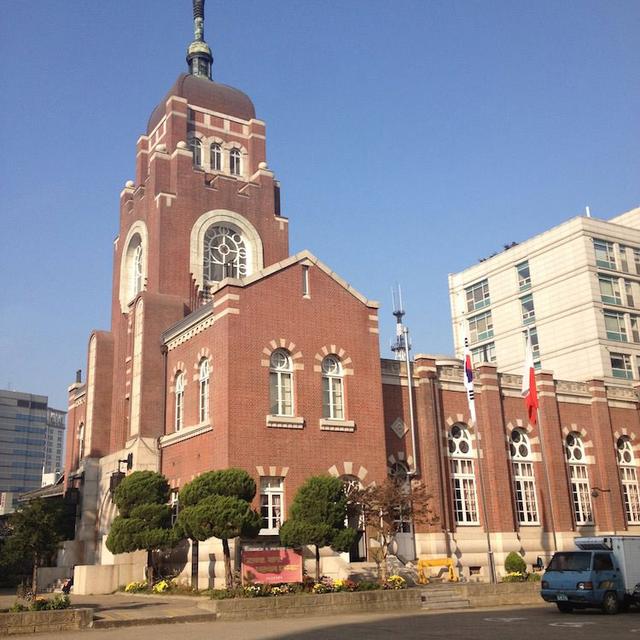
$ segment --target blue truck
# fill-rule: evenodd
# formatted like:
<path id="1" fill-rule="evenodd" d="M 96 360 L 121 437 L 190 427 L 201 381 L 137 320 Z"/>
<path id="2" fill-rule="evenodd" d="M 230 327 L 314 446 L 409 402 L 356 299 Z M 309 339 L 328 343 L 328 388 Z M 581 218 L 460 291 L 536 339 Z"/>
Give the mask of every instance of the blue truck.
<path id="1" fill-rule="evenodd" d="M 561 612 L 568 613 L 575 609 L 590 608 L 600 608 L 605 614 L 614 614 L 621 610 L 625 610 L 631 604 L 640 604 L 640 536 L 604 536 L 600 537 L 581 537 L 574 539 L 577 550 L 556 552 L 541 579 L 541 596 L 545 601 L 555 603 Z"/>

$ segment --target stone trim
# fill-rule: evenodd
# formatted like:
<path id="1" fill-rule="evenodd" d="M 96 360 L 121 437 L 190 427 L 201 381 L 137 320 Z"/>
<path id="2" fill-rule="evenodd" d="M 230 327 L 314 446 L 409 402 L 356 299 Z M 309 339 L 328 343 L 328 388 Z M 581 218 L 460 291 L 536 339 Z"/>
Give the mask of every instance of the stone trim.
<path id="1" fill-rule="evenodd" d="M 359 465 L 356 472 L 356 466 L 353 462 L 347 461 L 346 461 L 332 465 L 328 470 L 329 475 L 334 477 L 351 476 L 356 476 L 363 483 L 369 471 L 361 465 Z"/>
<path id="2" fill-rule="evenodd" d="M 162 449 L 172 445 L 206 433 L 213 430 L 213 426 L 209 424 L 205 424 L 203 425 L 197 425 L 184 428 L 179 431 L 162 436 L 159 440 L 159 448 Z"/>
<path id="3" fill-rule="evenodd" d="M 257 472 L 260 477 L 279 477 L 286 478 L 290 467 L 282 467 L 270 465 L 260 465 L 255 467 Z"/>
<path id="4" fill-rule="evenodd" d="M 299 429 L 303 429 L 305 421 L 303 417 L 289 416 L 279 416 L 267 415 L 265 419 L 266 426 L 272 428 Z"/>
<path id="5" fill-rule="evenodd" d="M 351 420 L 334 420 L 322 418 L 319 421 L 320 429 L 324 431 L 331 431 L 354 432 L 356 429 L 355 421 Z"/>

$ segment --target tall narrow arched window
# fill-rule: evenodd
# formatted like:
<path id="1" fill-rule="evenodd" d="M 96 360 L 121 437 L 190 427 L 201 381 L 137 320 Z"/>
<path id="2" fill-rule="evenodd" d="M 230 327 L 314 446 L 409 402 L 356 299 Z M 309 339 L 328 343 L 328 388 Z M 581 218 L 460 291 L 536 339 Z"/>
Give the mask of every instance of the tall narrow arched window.
<path id="1" fill-rule="evenodd" d="M 239 149 L 234 148 L 229 151 L 229 171 L 231 175 L 240 176 L 242 167 L 241 166 L 241 153 Z"/>
<path id="2" fill-rule="evenodd" d="M 140 242 L 135 249 L 132 266 L 133 292 L 134 297 L 143 289 L 143 280 L 144 276 L 143 263 L 143 248 Z"/>
<path id="3" fill-rule="evenodd" d="M 523 429 L 514 429 L 510 435 L 510 452 L 512 463 L 516 506 L 518 521 L 521 525 L 535 524 L 539 523 L 537 502 L 536 487 L 531 444 L 528 434 Z"/>
<path id="4" fill-rule="evenodd" d="M 451 427 L 448 436 L 448 444 L 454 505 L 454 513 L 457 524 L 475 525 L 479 523 L 477 500 L 476 481 L 473 456 L 473 449 L 469 431 L 465 424 L 457 423 Z"/>
<path id="5" fill-rule="evenodd" d="M 618 465 L 619 467 L 624 500 L 626 521 L 630 524 L 640 524 L 640 494 L 634 453 L 630 439 L 626 435 L 618 438 L 616 444 Z"/>
<path id="6" fill-rule="evenodd" d="M 79 426 L 77 434 L 78 442 L 78 463 L 85 457 L 85 426 L 83 422 Z"/>
<path id="7" fill-rule="evenodd" d="M 192 151 L 193 159 L 193 166 L 198 167 L 202 167 L 202 145 L 201 140 L 194 136 L 190 140 L 190 146 Z"/>
<path id="8" fill-rule="evenodd" d="M 184 397 L 185 381 L 183 372 L 179 372 L 176 376 L 174 381 L 175 387 L 175 404 L 174 427 L 176 432 L 182 429 L 184 422 Z"/>
<path id="9" fill-rule="evenodd" d="M 212 143 L 210 146 L 210 169 L 213 171 L 222 171 L 222 152 L 221 145 L 217 143 Z"/>
<path id="10" fill-rule="evenodd" d="M 277 349 L 271 354 L 270 361 L 270 410 L 272 415 L 283 416 L 293 416 L 293 399 L 292 384 L 293 378 L 291 357 L 287 351 L 283 349 Z"/>
<path id="11" fill-rule="evenodd" d="M 401 496 L 397 507 L 393 509 L 394 529 L 396 533 L 412 533 L 412 519 L 410 515 L 410 502 L 411 486 L 408 466 L 402 462 L 395 462 L 390 466 L 388 471 L 390 476 L 400 491 Z"/>
<path id="12" fill-rule="evenodd" d="M 209 376 L 210 378 L 209 362 L 207 358 L 203 358 L 200 362 L 199 369 L 199 421 L 202 423 L 207 421 L 209 417 Z"/>
<path id="13" fill-rule="evenodd" d="M 338 357 L 334 355 L 328 355 L 322 362 L 323 403 L 323 416 L 328 419 L 343 420 L 344 416 L 343 370 L 341 363 Z"/>
<path id="14" fill-rule="evenodd" d="M 585 450 L 581 435 L 576 432 L 572 432 L 567 435 L 565 441 L 565 451 L 570 473 L 571 487 L 573 504 L 576 524 L 578 525 L 593 524 L 590 484 L 589 486 L 588 468 L 585 463 Z"/>
<path id="15" fill-rule="evenodd" d="M 244 239 L 241 234 L 231 227 L 222 225 L 213 225 L 207 229 L 204 238 L 204 252 L 203 269 L 205 282 L 218 282 L 227 277 L 241 278 L 247 275 L 247 250 Z"/>

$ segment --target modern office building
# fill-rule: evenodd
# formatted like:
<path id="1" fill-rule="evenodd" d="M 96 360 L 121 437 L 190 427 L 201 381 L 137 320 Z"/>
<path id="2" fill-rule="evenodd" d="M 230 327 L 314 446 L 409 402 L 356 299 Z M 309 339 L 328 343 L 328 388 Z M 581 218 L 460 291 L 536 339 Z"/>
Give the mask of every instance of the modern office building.
<path id="1" fill-rule="evenodd" d="M 601 378 L 607 383 L 629 383 L 640 378 L 640 207 L 607 220 L 584 216 L 576 217 L 519 244 L 515 244 L 463 271 L 449 276 L 450 299 L 455 350 L 458 356 L 462 355 L 465 337 L 469 339 L 474 361 L 494 363 L 504 372 L 521 372 L 524 358 L 525 334 L 530 335 L 537 366 L 553 372 L 556 378 L 570 380 Z"/>
<path id="2" fill-rule="evenodd" d="M 63 463 L 63 447 L 65 428 L 65 412 L 49 408 L 47 396 L 7 390 L 0 390 L 0 493 L 12 494 L 11 499 L 14 506 L 20 494 L 41 487 L 43 470 L 60 473 Z M 10 508 L 11 504 L 3 507 Z"/>

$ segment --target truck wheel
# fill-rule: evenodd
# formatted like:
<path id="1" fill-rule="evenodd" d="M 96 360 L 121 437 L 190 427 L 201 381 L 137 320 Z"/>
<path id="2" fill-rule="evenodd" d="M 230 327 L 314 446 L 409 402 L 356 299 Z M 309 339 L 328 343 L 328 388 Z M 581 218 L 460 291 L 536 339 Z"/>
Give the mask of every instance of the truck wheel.
<path id="1" fill-rule="evenodd" d="M 601 607 L 602 611 L 606 614 L 611 615 L 618 613 L 619 605 L 616 593 L 611 591 L 607 591 L 604 596 Z"/>
<path id="2" fill-rule="evenodd" d="M 557 607 L 561 613 L 570 613 L 574 610 L 571 604 L 563 602 L 557 602 Z"/>

